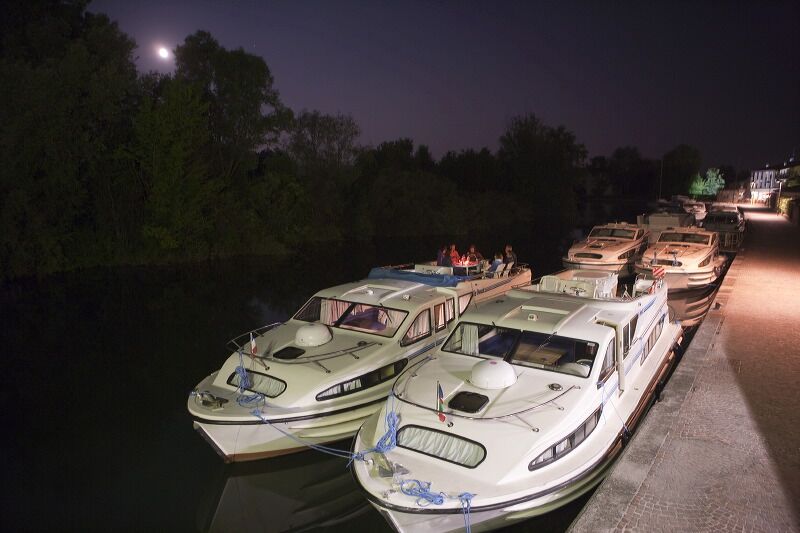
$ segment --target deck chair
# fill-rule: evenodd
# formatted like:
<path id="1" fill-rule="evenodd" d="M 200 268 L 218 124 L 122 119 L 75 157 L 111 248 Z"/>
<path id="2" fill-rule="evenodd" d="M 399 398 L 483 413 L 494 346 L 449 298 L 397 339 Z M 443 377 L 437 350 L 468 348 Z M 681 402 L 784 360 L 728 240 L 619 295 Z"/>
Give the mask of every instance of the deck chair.
<path id="1" fill-rule="evenodd" d="M 499 264 L 496 270 L 489 272 L 489 277 L 498 278 L 498 277 L 502 277 L 507 265 L 502 263 L 500 264 Z"/>

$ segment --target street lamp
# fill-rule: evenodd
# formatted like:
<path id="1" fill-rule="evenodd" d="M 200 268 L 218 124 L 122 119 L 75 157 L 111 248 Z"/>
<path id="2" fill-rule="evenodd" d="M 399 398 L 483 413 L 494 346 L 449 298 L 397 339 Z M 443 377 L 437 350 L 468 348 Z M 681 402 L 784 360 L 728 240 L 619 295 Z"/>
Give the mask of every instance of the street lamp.
<path id="1" fill-rule="evenodd" d="M 786 181 L 786 177 L 782 179 L 776 179 L 779 185 L 779 192 L 777 198 L 776 205 L 776 209 L 780 214 L 780 200 L 782 187 L 782 183 Z"/>

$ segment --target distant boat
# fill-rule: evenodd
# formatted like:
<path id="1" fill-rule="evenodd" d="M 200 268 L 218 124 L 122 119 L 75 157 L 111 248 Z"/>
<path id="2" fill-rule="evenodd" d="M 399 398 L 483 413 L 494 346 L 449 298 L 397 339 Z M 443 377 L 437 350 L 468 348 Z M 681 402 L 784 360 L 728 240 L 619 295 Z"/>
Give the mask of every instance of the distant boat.
<path id="1" fill-rule="evenodd" d="M 661 232 L 657 242 L 651 245 L 636 264 L 636 273 L 652 277 L 655 267 L 663 269 L 668 286 L 672 290 L 704 288 L 713 283 L 719 278 L 727 261 L 726 257 L 719 254 L 719 238 L 716 232 L 694 227 L 679 227 L 675 228 L 667 228 Z"/>
<path id="2" fill-rule="evenodd" d="M 553 510 L 584 494 L 600 482 L 659 389 L 674 361 L 673 349 L 683 330 L 669 319 L 666 284 L 653 280 L 636 280 L 632 294 L 618 292 L 616 273 L 584 270 L 569 270 L 543 277 L 528 290 L 514 290 L 464 315 L 441 349 L 410 366 L 399 377 L 383 410 L 366 421 L 354 441 L 354 451 L 372 449 L 385 433 L 387 410 L 397 415 L 396 448 L 352 464 L 354 475 L 373 505 L 397 531 L 460 531 L 467 522 L 480 531 L 508 525 Z"/>
<path id="3" fill-rule="evenodd" d="M 634 224 L 622 223 L 610 223 L 596 226 L 592 229 L 587 238 L 573 244 L 562 259 L 564 267 L 568 269 L 587 269 L 604 270 L 618 273 L 623 276 L 631 274 L 636 261 L 640 258 L 647 246 L 649 237 L 649 231 Z"/>
<path id="4" fill-rule="evenodd" d="M 365 419 L 377 410 L 388 394 L 393 380 L 406 366 L 416 361 L 442 343 L 458 319 L 471 305 L 500 296 L 512 288 L 530 284 L 532 271 L 525 265 L 514 265 L 500 273 L 486 274 L 479 265 L 465 264 L 458 268 L 473 269 L 471 275 L 453 275 L 453 268 L 427 264 L 374 268 L 366 279 L 325 289 L 317 293 L 287 322 L 262 327 L 233 339 L 229 344 L 232 352 L 220 368 L 198 384 L 186 402 L 195 427 L 227 462 L 247 461 L 301 451 L 308 445 L 323 445 L 353 436 Z"/>
<path id="5" fill-rule="evenodd" d="M 712 206 L 711 210 L 708 214 L 703 223 L 704 229 L 717 232 L 719 234 L 720 250 L 724 252 L 736 252 L 739 248 L 744 239 L 745 227 L 745 218 L 740 209 L 736 207 Z"/>

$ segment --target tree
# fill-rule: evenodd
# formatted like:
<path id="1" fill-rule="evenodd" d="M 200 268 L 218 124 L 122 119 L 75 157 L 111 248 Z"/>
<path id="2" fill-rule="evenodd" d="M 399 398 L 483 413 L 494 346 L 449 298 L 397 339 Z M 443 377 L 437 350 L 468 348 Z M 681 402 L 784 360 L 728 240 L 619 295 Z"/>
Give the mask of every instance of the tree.
<path id="1" fill-rule="evenodd" d="M 208 124 L 206 120 L 207 108 L 194 87 L 181 80 L 168 80 L 161 98 L 146 97 L 134 121 L 134 138 L 127 153 L 132 161 L 141 189 L 145 217 L 142 227 L 142 235 L 156 253 L 179 250 L 185 255 L 195 256 L 207 250 L 208 233 L 211 223 L 209 216 L 220 182 L 209 177 L 205 153 L 209 142 Z"/>
<path id="2" fill-rule="evenodd" d="M 533 113 L 513 119 L 500 139 L 500 148 L 498 152 L 498 159 L 509 190 L 524 197 L 533 208 L 549 209 L 554 205 L 560 205 L 562 218 L 570 220 L 574 215 L 573 183 L 582 172 L 587 152 L 584 146 L 576 141 L 574 134 L 568 131 L 562 126 L 555 128 L 544 125 Z"/>
<path id="3" fill-rule="evenodd" d="M 708 168 L 705 177 L 701 176 L 698 172 L 695 176 L 689 188 L 689 194 L 693 196 L 714 196 L 725 186 L 725 182 L 718 168 Z"/>
<path id="4" fill-rule="evenodd" d="M 668 152 L 662 157 L 663 167 L 662 190 L 662 196 L 668 196 L 687 193 L 695 175 L 699 173 L 702 161 L 701 155 L 698 149 L 685 144 L 681 144 Z"/>
<path id="5" fill-rule="evenodd" d="M 253 169 L 257 165 L 256 152 L 263 146 L 276 142 L 279 134 L 287 125 L 290 114 L 281 103 L 277 90 L 273 87 L 274 79 L 263 58 L 247 53 L 241 48 L 230 51 L 221 46 L 208 32 L 199 31 L 187 37 L 175 50 L 176 78 L 197 86 L 209 110 L 209 129 L 216 159 L 215 168 L 224 182 L 228 182 L 236 176 Z"/>
<path id="6" fill-rule="evenodd" d="M 136 99 L 136 72 L 132 59 L 133 41 L 105 16 L 84 12 L 84 2 L 33 1 L 17 4 L 2 16 L 4 28 L 0 63 L 0 121 L 3 125 L 0 136 L 0 261 L 4 275 L 16 275 L 32 271 L 47 272 L 96 262 L 114 252 L 115 220 L 109 205 L 115 200 L 110 194 L 109 183 L 116 171 L 112 148 L 127 140 Z"/>
<path id="7" fill-rule="evenodd" d="M 304 110 L 295 116 L 291 124 L 286 145 L 287 151 L 295 161 L 301 175 L 310 176 L 317 174 L 332 175 L 353 164 L 358 148 L 356 141 L 360 133 L 358 125 L 351 116 L 338 114 L 334 116 L 322 114 L 318 111 L 308 111 Z"/>

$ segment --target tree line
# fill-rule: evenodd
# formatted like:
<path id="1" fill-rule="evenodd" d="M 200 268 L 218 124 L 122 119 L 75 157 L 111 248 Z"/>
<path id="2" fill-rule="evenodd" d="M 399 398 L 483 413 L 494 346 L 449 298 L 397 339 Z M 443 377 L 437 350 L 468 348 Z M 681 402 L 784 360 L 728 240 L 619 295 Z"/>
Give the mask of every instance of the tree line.
<path id="1" fill-rule="evenodd" d="M 134 41 L 106 16 L 87 11 L 87 3 L 39 0 L 3 5 L 0 48 L 0 276 L 4 278 L 106 264 L 144 263 L 284 252 L 308 242 L 430 235 L 486 235 L 535 224 L 539 232 L 573 223 L 580 198 L 621 194 L 655 197 L 657 183 L 663 194 L 686 193 L 702 162 L 698 150 L 681 144 L 656 163 L 641 157 L 635 147 L 620 148 L 609 157 L 588 158 L 586 149 L 567 128 L 548 126 L 532 113 L 513 118 L 499 138 L 498 149 L 462 150 L 435 159 L 427 147 L 404 138 L 365 147 L 359 144 L 360 128 L 351 116 L 289 109 L 282 101 L 266 61 L 241 49 L 227 50 L 206 31 L 195 32 L 176 48 L 174 74 L 138 73 L 133 61 Z"/>

